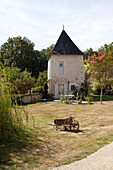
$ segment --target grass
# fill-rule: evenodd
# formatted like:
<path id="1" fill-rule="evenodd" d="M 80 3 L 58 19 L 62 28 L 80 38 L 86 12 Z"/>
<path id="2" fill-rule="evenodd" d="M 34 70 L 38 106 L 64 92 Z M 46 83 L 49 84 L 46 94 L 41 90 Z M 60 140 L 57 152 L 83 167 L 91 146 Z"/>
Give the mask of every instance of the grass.
<path id="1" fill-rule="evenodd" d="M 112 101 L 113 99 L 113 95 L 103 95 L 102 98 L 103 101 Z M 94 102 L 95 101 L 100 101 L 100 95 L 91 94 L 91 96 Z"/>
<path id="2" fill-rule="evenodd" d="M 7 144 L 4 146 L 0 146 L 0 152 L 2 156 L 2 160 L 1 163 L 0 168 L 13 169 L 32 169 L 34 168 L 42 170 L 61 165 L 70 163 L 76 160 L 79 160 L 85 157 L 98 150 L 98 149 L 112 141 L 113 141 L 113 101 L 104 101 L 101 106 L 99 102 L 95 102 L 91 105 L 87 104 L 77 105 L 73 105 L 69 104 L 69 105 L 57 103 L 50 104 L 44 103 L 39 103 L 31 105 L 24 106 L 26 110 L 32 112 L 34 115 L 36 129 L 20 140 L 12 143 Z M 80 130 L 78 133 L 67 131 L 65 131 L 62 129 L 55 131 L 53 127 L 46 124 L 48 122 L 53 123 L 54 119 L 59 118 L 63 118 L 73 116 L 79 121 L 80 125 Z"/>

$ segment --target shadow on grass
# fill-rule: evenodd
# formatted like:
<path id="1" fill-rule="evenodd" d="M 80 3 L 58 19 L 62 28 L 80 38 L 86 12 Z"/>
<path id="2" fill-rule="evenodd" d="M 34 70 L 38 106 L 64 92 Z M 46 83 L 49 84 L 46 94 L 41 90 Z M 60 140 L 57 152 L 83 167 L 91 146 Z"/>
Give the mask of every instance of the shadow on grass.
<path id="1" fill-rule="evenodd" d="M 103 95 L 102 97 L 102 101 L 112 101 L 113 99 L 113 95 Z M 93 99 L 93 101 L 100 101 L 100 95 L 91 95 Z"/>
<path id="2" fill-rule="evenodd" d="M 2 142 L 2 144 L 0 140 L 0 168 L 5 169 L 13 168 L 14 165 L 16 165 L 16 167 L 21 167 L 25 165 L 21 165 L 25 163 L 30 163 L 31 160 L 32 162 L 34 158 L 38 156 L 38 157 L 44 155 L 49 155 L 50 150 L 51 150 L 49 146 L 50 146 L 49 142 L 44 140 L 39 139 L 38 134 L 39 133 L 35 131 L 37 130 L 31 130 L 29 131 L 24 131 L 20 133 L 20 137 L 19 135 L 15 136 L 14 135 L 9 137 L 7 141 L 8 142 Z M 9 168 L 6 168 L 7 167 Z"/>
<path id="3" fill-rule="evenodd" d="M 61 131 L 73 133 L 82 133 L 80 132 L 84 133 L 84 131 L 82 130 L 76 130 L 72 129 L 72 130 L 67 129 L 65 130 L 61 130 Z"/>

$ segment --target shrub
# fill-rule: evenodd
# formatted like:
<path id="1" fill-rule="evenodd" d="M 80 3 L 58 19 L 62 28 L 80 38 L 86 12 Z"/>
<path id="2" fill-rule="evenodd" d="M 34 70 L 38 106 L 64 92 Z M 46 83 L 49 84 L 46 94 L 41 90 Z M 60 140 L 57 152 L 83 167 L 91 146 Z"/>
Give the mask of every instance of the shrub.
<path id="1" fill-rule="evenodd" d="M 88 101 L 89 104 L 92 104 L 90 103 L 94 100 L 93 99 L 90 95 L 89 97 L 85 97 L 85 100 Z"/>
<path id="2" fill-rule="evenodd" d="M 23 109 L 17 105 L 17 103 L 16 99 L 11 96 L 11 94 L 12 90 L 13 90 L 11 85 L 9 81 L 9 78 L 5 69 L 1 64 L 0 67 L 0 142 L 3 143 L 5 141 L 10 140 L 10 138 L 16 136 L 14 135 L 18 135 L 20 138 L 20 133 L 26 130 L 28 126 L 28 123 L 29 117 L 28 112 L 27 112 Z M 14 102 L 12 102 L 12 97 L 13 99 Z"/>
<path id="3" fill-rule="evenodd" d="M 62 104 L 65 100 L 65 99 L 63 95 L 61 95 L 60 101 Z"/>
<path id="4" fill-rule="evenodd" d="M 82 97 L 80 97 L 79 101 L 76 103 L 81 104 L 82 102 Z"/>
<path id="5" fill-rule="evenodd" d="M 71 98 L 67 96 L 64 101 L 65 104 L 71 104 L 70 99 Z"/>

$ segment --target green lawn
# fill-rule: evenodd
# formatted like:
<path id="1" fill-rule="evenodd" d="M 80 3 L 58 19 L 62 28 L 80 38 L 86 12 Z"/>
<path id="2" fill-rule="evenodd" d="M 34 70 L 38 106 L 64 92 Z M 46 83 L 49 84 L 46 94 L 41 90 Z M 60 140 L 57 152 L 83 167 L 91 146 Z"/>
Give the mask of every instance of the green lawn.
<path id="1" fill-rule="evenodd" d="M 113 95 L 103 95 L 102 100 L 105 101 L 113 101 Z M 93 101 L 100 101 L 100 95 L 97 95 L 91 94 Z"/>

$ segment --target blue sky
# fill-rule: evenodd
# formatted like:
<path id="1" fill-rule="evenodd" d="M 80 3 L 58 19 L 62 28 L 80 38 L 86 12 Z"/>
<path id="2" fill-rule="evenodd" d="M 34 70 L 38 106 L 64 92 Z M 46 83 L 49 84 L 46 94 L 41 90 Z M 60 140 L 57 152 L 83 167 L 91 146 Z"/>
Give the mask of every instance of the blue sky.
<path id="1" fill-rule="evenodd" d="M 73 41 L 79 48 L 80 50 L 85 51 L 86 49 L 91 47 L 96 50 L 105 44 L 109 44 L 109 43 L 113 42 L 113 0 L 0 0 L 0 22 L 1 20 L 0 29 L 0 45 L 7 41 L 8 37 L 15 37 L 19 35 L 22 37 L 26 37 L 30 40 L 35 43 L 35 49 L 40 50 L 49 46 L 52 44 L 55 44 L 62 30 L 64 24 L 64 29 Z"/>

